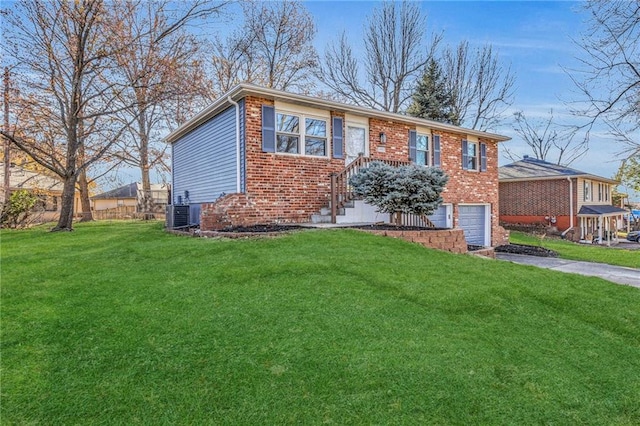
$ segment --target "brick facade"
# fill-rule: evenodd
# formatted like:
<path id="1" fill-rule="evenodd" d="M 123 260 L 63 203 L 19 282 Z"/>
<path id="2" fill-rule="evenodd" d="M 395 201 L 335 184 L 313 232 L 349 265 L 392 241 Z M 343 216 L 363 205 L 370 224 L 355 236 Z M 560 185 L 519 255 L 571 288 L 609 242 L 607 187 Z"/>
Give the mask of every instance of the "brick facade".
<path id="1" fill-rule="evenodd" d="M 330 174 L 341 171 L 345 166 L 345 160 L 329 157 L 314 157 L 262 152 L 262 105 L 274 105 L 273 100 L 251 96 L 245 98 L 246 140 L 246 193 L 229 195 L 214 203 L 202 205 L 201 230 L 217 229 L 228 224 L 241 225 L 260 223 L 293 223 L 308 222 L 311 215 L 328 205 L 330 194 Z M 487 172 L 461 170 L 461 140 L 467 137 L 464 133 L 449 133 L 433 131 L 441 136 L 441 167 L 449 176 L 449 182 L 443 194 L 444 202 L 453 204 L 454 227 L 458 226 L 458 204 L 491 204 L 492 245 L 499 245 L 505 242 L 509 234 L 498 223 L 498 147 L 495 141 L 479 140 L 487 145 Z M 375 159 L 398 160 L 405 161 L 409 160 L 408 133 L 416 128 L 405 123 L 369 118 L 369 156 Z M 381 144 L 379 136 L 383 131 L 387 138 L 386 144 Z M 332 111 L 331 116 L 345 117 L 344 113 Z M 332 135 L 328 135 L 328 145 L 331 146 Z"/>
<path id="2" fill-rule="evenodd" d="M 507 182 L 499 182 L 500 198 L 500 221 L 506 225 L 539 225 L 556 227 L 560 232 L 570 228 L 570 185 L 568 179 L 550 179 L 548 180 L 538 180 Z M 577 214 L 578 210 L 578 198 L 577 179 L 573 178 L 573 195 L 574 227 L 578 222 Z"/>

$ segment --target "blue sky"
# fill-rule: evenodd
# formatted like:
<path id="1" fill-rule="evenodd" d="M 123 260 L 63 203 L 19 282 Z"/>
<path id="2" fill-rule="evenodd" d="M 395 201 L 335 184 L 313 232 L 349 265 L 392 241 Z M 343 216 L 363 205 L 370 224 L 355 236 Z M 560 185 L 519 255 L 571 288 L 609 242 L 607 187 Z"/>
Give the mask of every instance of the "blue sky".
<path id="1" fill-rule="evenodd" d="M 576 58 L 581 53 L 572 39 L 579 39 L 585 26 L 586 14 L 580 10 L 581 3 L 576 1 L 423 1 L 419 3 L 427 18 L 426 35 L 441 31 L 444 36 L 443 42 L 454 45 L 465 39 L 473 45 L 492 44 L 505 64 L 509 64 L 516 77 L 515 101 L 506 114 L 510 117 L 514 111 L 522 110 L 528 118 L 546 117 L 549 110 L 553 108 L 556 119 L 564 124 L 580 123 L 577 118 L 569 114 L 566 102 L 575 98 L 574 85 L 564 69 L 577 66 Z M 327 43 L 338 38 L 344 30 L 355 49 L 362 44 L 362 31 L 366 18 L 380 2 L 374 1 L 347 1 L 303 0 L 304 4 L 313 16 L 317 27 L 315 45 L 321 55 Z M 615 155 L 623 148 L 608 137 L 601 127 L 592 134 L 589 152 L 582 158 L 572 163 L 571 167 L 600 176 L 611 177 L 617 170 L 620 162 Z M 204 35 L 223 34 L 238 27 L 239 5 L 231 5 L 223 19 L 200 25 L 197 31 Z M 514 131 L 510 122 L 506 121 L 495 131 L 514 138 L 504 145 L 519 156 L 530 153 Z M 124 181 L 135 180 L 138 173 L 122 171 Z M 3 7 L 13 4 L 13 0 L 0 0 Z M 510 160 L 501 155 L 500 164 L 508 164 Z"/>
<path id="2" fill-rule="evenodd" d="M 444 43 L 456 44 L 465 39 L 473 45 L 492 44 L 506 64 L 510 64 L 516 77 L 515 100 L 507 115 L 521 109 L 528 118 L 546 117 L 549 110 L 553 108 L 556 119 L 565 123 L 576 123 L 577 118 L 569 114 L 566 102 L 575 98 L 574 85 L 564 69 L 577 67 L 576 57 L 580 55 L 579 49 L 573 41 L 579 39 L 585 26 L 586 14 L 580 11 L 580 3 L 571 1 L 427 1 L 419 3 L 427 16 L 427 32 L 444 32 Z M 360 39 L 366 17 L 380 3 L 368 1 L 339 2 L 335 1 L 306 1 L 305 5 L 314 17 L 317 24 L 316 46 L 321 52 L 329 41 L 337 38 L 344 30 L 354 47 Z M 609 139 L 601 132 L 592 135 L 589 151 L 586 156 L 572 163 L 571 167 L 600 176 L 611 177 L 620 165 L 615 155 L 622 147 Z M 496 131 L 514 138 L 506 146 L 519 155 L 531 154 L 513 130 L 510 122 L 506 121 Z M 500 164 L 508 164 L 510 160 L 501 155 Z"/>

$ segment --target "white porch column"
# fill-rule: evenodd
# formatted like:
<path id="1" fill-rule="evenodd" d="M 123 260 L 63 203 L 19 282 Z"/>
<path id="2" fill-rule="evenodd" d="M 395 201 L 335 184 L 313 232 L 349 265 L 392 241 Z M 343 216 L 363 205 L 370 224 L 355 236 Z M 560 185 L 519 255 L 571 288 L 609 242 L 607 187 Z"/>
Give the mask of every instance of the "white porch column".
<path id="1" fill-rule="evenodd" d="M 598 216 L 597 222 L 598 224 L 598 242 L 602 244 L 603 230 L 602 216 Z"/>

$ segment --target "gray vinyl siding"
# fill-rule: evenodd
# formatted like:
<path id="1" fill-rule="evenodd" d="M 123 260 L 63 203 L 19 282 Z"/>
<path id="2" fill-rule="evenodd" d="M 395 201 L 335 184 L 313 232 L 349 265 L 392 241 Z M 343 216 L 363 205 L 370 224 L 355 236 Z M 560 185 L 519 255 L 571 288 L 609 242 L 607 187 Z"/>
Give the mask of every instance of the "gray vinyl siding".
<path id="1" fill-rule="evenodd" d="M 172 147 L 173 195 L 173 202 L 177 204 L 178 196 L 184 197 L 185 191 L 189 191 L 189 203 L 196 204 L 215 201 L 223 194 L 236 193 L 236 172 L 237 168 L 236 155 L 235 120 L 235 107 L 232 106 L 192 131 L 174 143 Z M 242 110 L 245 103 L 241 103 L 241 125 L 243 115 Z M 241 141 L 242 152 L 244 148 Z"/>

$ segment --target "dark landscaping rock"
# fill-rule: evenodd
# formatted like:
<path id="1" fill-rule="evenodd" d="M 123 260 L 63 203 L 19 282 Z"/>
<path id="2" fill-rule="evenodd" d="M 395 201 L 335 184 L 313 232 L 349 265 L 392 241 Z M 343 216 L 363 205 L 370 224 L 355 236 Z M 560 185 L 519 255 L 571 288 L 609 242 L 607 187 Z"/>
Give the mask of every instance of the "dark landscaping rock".
<path id="1" fill-rule="evenodd" d="M 544 257 L 554 257 L 554 258 L 558 256 L 557 252 L 539 246 L 535 246 L 515 244 L 510 244 L 506 245 L 495 247 L 495 251 L 498 252 L 527 255 L 533 256 Z"/>
<path id="2" fill-rule="evenodd" d="M 246 226 L 242 226 L 226 227 L 217 231 L 217 232 L 232 233 L 263 233 L 284 232 L 293 230 L 298 229 L 302 229 L 303 227 L 292 225 L 266 224 L 256 224 L 258 225 Z"/>

